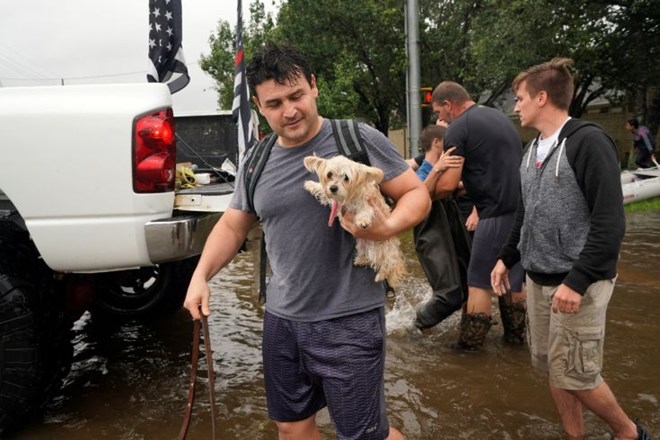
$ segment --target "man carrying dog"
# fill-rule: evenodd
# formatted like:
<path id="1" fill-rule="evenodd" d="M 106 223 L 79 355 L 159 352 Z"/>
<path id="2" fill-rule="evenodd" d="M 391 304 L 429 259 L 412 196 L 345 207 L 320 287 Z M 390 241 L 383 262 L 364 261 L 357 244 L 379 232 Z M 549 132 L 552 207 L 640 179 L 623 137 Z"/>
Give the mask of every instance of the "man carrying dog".
<path id="1" fill-rule="evenodd" d="M 534 367 L 548 374 L 550 391 L 568 439 L 584 439 L 583 405 L 594 413 L 614 430 L 614 438 L 621 440 L 650 440 L 650 435 L 626 415 L 601 375 L 607 307 L 615 285 L 617 263 L 625 228 L 617 145 L 599 126 L 568 117 L 568 110 L 573 94 L 573 78 L 569 69 L 572 59 L 556 58 L 521 72 L 513 81 L 516 102 L 515 111 L 520 116 L 521 126 L 538 129 L 541 133 L 526 148 L 520 169 L 522 194 L 511 233 L 491 274 L 492 287 L 499 296 L 508 289 L 508 269 L 520 260 L 527 273 L 527 295 L 530 351 Z"/>
<path id="2" fill-rule="evenodd" d="M 498 110 L 477 105 L 462 85 L 449 81 L 444 81 L 435 88 L 432 95 L 432 106 L 438 117 L 449 124 L 444 141 L 445 148 L 456 148 L 454 154 L 465 158 L 462 167 L 447 169 L 436 182 L 436 194 L 456 191 L 461 180 L 467 193 L 477 209 L 479 220 L 473 238 L 467 277 L 468 297 L 461 323 L 457 348 L 468 350 L 477 350 L 481 347 L 492 324 L 490 273 L 513 222 L 519 194 L 519 167 L 522 149 L 518 134 L 508 117 Z M 522 268 L 518 264 L 511 272 L 511 292 L 500 299 L 500 309 L 505 341 L 521 345 L 525 340 L 525 315 Z M 425 309 L 419 309 L 417 316 L 419 322 L 434 322 L 428 317 L 419 313 Z"/>
<path id="3" fill-rule="evenodd" d="M 313 155 L 327 158 L 338 154 L 330 123 L 318 114 L 316 103 L 319 91 L 307 61 L 294 49 L 269 45 L 254 56 L 247 68 L 248 83 L 256 106 L 278 137 L 256 186 L 253 199 L 254 211 L 249 207 L 242 169 L 237 178 L 233 200 L 207 240 L 197 268 L 192 278 L 184 305 L 195 319 L 210 313 L 208 281 L 235 256 L 258 217 L 262 221 L 272 273 L 267 292 L 263 339 L 264 376 L 269 417 L 275 421 L 281 439 L 320 439 L 315 413 L 327 406 L 339 439 L 402 439 L 401 432 L 389 426 L 386 414 L 384 390 L 385 334 L 384 310 L 385 286 L 374 282 L 375 273 L 372 268 L 352 265 L 355 238 L 382 240 L 394 237 L 421 221 L 429 213 L 430 201 L 427 190 L 383 134 L 362 123 L 359 128 L 371 165 L 383 170 L 382 192 L 397 202 L 388 218 L 377 209 L 373 225 L 360 229 L 349 215 L 340 216 L 340 224 L 328 227 L 328 208 L 321 205 L 304 188 L 304 182 L 313 177 L 303 166 L 303 158 Z"/>

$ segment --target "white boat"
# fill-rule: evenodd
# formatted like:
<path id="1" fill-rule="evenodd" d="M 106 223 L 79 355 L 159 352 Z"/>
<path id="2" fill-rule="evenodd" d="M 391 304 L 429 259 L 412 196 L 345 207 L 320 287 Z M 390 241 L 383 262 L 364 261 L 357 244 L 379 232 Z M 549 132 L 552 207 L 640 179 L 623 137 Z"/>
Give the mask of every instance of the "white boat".
<path id="1" fill-rule="evenodd" d="M 621 179 L 623 195 L 623 203 L 626 204 L 656 197 L 660 197 L 660 167 L 646 169 L 626 170 L 621 173 Z"/>

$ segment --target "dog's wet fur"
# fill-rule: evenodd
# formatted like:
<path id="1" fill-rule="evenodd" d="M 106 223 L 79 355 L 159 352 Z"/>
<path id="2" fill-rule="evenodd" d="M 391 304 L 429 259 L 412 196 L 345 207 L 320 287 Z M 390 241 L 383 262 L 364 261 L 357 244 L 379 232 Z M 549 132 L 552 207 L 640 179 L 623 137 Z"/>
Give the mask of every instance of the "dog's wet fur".
<path id="1" fill-rule="evenodd" d="M 304 188 L 314 196 L 321 204 L 341 209 L 331 209 L 330 227 L 336 215 L 349 212 L 353 215 L 355 223 L 362 228 L 367 228 L 373 223 L 374 209 L 378 209 L 387 217 L 392 213 L 379 190 L 379 184 L 383 178 L 383 171 L 351 160 L 343 156 L 339 155 L 328 159 L 308 155 L 304 160 L 304 165 L 307 170 L 317 174 L 319 182 L 309 180 L 304 183 Z M 398 287 L 406 273 L 404 259 L 398 238 L 376 241 L 357 238 L 356 243 L 356 256 L 353 264 L 360 266 L 371 266 L 377 273 L 374 281 L 379 282 L 386 280 L 391 287 Z"/>

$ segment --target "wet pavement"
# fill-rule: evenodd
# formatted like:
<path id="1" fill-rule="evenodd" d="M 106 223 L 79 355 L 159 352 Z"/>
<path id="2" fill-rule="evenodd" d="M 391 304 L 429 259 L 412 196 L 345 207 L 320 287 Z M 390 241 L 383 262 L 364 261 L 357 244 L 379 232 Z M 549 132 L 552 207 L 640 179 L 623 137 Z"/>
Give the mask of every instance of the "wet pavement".
<path id="1" fill-rule="evenodd" d="M 494 326 L 481 353 L 456 353 L 447 346 L 457 338 L 458 314 L 423 334 L 410 330 L 414 305 L 431 293 L 414 256 L 409 236 L 404 241 L 411 276 L 388 307 L 388 354 L 386 370 L 386 390 L 391 423 L 411 439 L 560 439 L 563 435 L 543 377 L 531 370 L 527 347 L 509 347 L 501 343 L 502 325 Z M 11 438 L 21 440 L 46 439 L 60 440 L 95 439 L 176 439 L 184 412 L 188 386 L 192 325 L 185 310 L 158 322 L 98 323 L 88 313 L 75 324 L 75 361 L 63 391 L 49 406 L 45 415 Z M 627 214 L 627 231 L 619 267 L 619 279 L 608 312 L 604 376 L 627 413 L 643 421 L 656 436 L 660 436 L 660 380 L 657 375 L 660 363 L 660 322 L 658 311 L 660 296 L 660 213 Z M 212 281 L 212 315 L 209 320 L 212 337 L 214 367 L 217 373 L 216 384 L 217 439 L 277 439 L 275 425 L 267 419 L 263 389 L 260 348 L 263 311 L 252 288 L 253 264 L 248 255 L 242 255 Z M 204 379 L 200 380 L 188 439 L 210 438 L 209 403 Z M 608 428 L 588 411 L 585 417 L 589 439 L 609 439 Z M 326 412 L 319 415 L 323 438 L 335 438 Z"/>

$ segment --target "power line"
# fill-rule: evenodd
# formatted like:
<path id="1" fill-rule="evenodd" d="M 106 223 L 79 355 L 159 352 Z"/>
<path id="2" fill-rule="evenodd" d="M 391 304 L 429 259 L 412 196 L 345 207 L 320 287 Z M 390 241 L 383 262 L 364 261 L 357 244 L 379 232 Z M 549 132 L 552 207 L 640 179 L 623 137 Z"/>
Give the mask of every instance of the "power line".
<path id="1" fill-rule="evenodd" d="M 81 76 L 73 77 L 53 77 L 49 78 L 45 77 L 39 78 L 24 78 L 0 77 L 0 80 L 25 81 L 59 81 L 76 80 L 95 79 L 115 77 L 132 75 L 141 74 L 146 74 L 147 72 L 145 69 L 140 71 L 124 72 L 118 73 L 98 75 Z M 191 63 L 185 63 L 188 65 L 198 65 L 200 62 L 193 62 Z"/>
<path id="2" fill-rule="evenodd" d="M 42 77 L 46 76 L 41 72 L 45 71 L 49 75 L 55 75 L 57 74 L 47 68 L 37 68 L 31 60 L 9 46 L 0 42 L 0 54 L 14 66 L 13 70 L 17 70 L 16 66 L 25 71 L 32 74 L 32 76 L 38 77 Z"/>
<path id="3" fill-rule="evenodd" d="M 24 65 L 10 58 L 1 52 L 0 53 L 0 65 L 4 66 L 5 69 L 8 69 L 20 75 L 24 75 L 33 78 L 39 78 L 43 77 L 43 75 Z"/>

